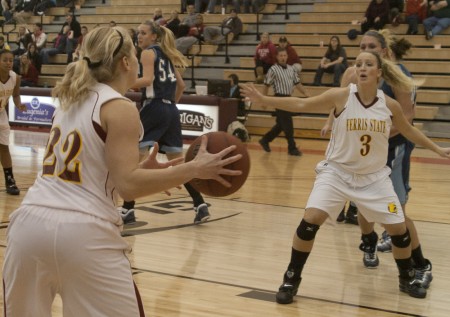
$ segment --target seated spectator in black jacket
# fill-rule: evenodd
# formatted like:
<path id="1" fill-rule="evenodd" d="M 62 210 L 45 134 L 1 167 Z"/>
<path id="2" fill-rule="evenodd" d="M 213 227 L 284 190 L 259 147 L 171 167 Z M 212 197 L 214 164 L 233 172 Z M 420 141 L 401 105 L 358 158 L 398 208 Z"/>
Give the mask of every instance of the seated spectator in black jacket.
<path id="1" fill-rule="evenodd" d="M 177 10 L 173 10 L 171 13 L 170 17 L 166 22 L 165 27 L 166 27 L 171 30 L 176 37 L 177 37 L 179 25 L 180 25 L 180 20 L 178 16 L 178 14 L 179 14 Z"/>
<path id="2" fill-rule="evenodd" d="M 234 38 L 238 38 L 239 35 L 242 31 L 242 22 L 238 16 L 236 11 L 233 8 L 230 12 L 230 16 L 224 19 L 221 26 L 207 26 L 204 30 L 204 38 L 207 43 L 218 44 L 224 39 L 227 34 L 232 34 L 230 41 Z"/>
<path id="3" fill-rule="evenodd" d="M 333 87 L 340 87 L 340 79 L 342 75 L 345 71 L 347 67 L 347 58 L 345 50 L 340 44 L 340 40 L 338 36 L 332 36 L 328 45 L 328 48 L 317 69 L 313 85 L 316 86 L 320 86 L 322 77 L 325 72 L 334 74 Z"/>
<path id="4" fill-rule="evenodd" d="M 60 32 L 55 40 L 53 48 L 43 48 L 40 52 L 42 64 L 49 64 L 49 57 L 58 54 L 62 54 L 66 53 L 66 47 L 68 36 L 69 36 L 70 28 L 68 25 L 65 25 L 62 32 Z"/>
<path id="5" fill-rule="evenodd" d="M 67 63 L 68 63 L 72 62 L 73 58 L 73 53 L 77 45 L 78 39 L 81 35 L 81 26 L 79 22 L 77 21 L 75 16 L 71 14 L 67 14 L 69 15 L 66 15 L 66 21 L 63 25 L 61 29 L 60 33 L 63 33 L 63 30 L 64 26 L 68 25 L 70 29 L 70 33 L 66 41 L 66 47 L 65 49 L 68 55 Z"/>
<path id="6" fill-rule="evenodd" d="M 370 29 L 380 30 L 380 29 L 384 28 L 385 24 L 388 23 L 389 17 L 389 5 L 388 0 L 372 0 L 369 4 L 364 17 L 361 23 L 361 30 L 362 34 L 366 33 Z"/>

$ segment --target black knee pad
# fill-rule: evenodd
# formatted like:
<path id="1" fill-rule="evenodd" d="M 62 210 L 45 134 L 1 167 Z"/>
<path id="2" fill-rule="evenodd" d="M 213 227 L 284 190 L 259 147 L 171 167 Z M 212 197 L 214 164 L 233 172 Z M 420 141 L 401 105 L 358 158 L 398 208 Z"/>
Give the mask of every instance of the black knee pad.
<path id="1" fill-rule="evenodd" d="M 409 230 L 406 230 L 406 231 L 404 234 L 400 235 L 391 236 L 391 240 L 393 245 L 398 248 L 405 248 L 409 246 L 411 242 L 410 233 L 409 235 Z"/>
<path id="2" fill-rule="evenodd" d="M 300 224 L 297 229 L 297 236 L 301 239 L 305 241 L 310 241 L 314 239 L 316 235 L 316 234 L 320 227 L 319 225 L 311 224 L 302 219 L 301 223 Z"/>

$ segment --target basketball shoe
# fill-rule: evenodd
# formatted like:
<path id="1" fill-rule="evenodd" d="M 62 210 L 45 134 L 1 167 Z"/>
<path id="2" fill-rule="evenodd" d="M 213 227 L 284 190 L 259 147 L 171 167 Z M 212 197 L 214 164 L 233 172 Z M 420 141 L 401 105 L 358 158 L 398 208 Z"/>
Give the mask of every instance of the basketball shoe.
<path id="1" fill-rule="evenodd" d="M 283 280 L 283 284 L 280 286 L 278 291 L 276 295 L 276 299 L 277 303 L 282 304 L 289 304 L 293 302 L 293 297 L 297 294 L 299 286 L 301 281 L 301 277 L 300 276 L 296 277 L 294 271 L 288 270 L 287 270 L 284 275 Z"/>
<path id="2" fill-rule="evenodd" d="M 415 278 L 415 274 L 414 269 L 411 269 L 409 273 L 409 277 L 403 277 L 399 276 L 399 287 L 400 291 L 404 292 L 411 296 L 411 297 L 420 298 L 425 298 L 427 293 L 427 291 L 420 282 Z"/>
<path id="3" fill-rule="evenodd" d="M 354 206 L 350 203 L 346 213 L 345 223 L 351 224 L 358 225 L 357 212 L 358 211 L 356 206 Z"/>
<path id="4" fill-rule="evenodd" d="M 119 206 L 118 211 L 122 218 L 123 222 L 125 225 L 132 224 L 136 222 L 135 211 L 134 209 L 127 209 Z"/>
<path id="5" fill-rule="evenodd" d="M 19 195 L 20 193 L 20 191 L 16 185 L 14 178 L 8 177 L 8 178 L 6 181 L 6 193 L 12 195 Z"/>
<path id="6" fill-rule="evenodd" d="M 261 139 L 258 141 L 261 146 L 265 152 L 271 152 L 271 149 L 268 142 L 262 139 Z"/>
<path id="7" fill-rule="evenodd" d="M 423 288 L 428 289 L 432 280 L 433 280 L 432 271 L 432 266 L 431 262 L 427 259 L 426 260 L 427 264 L 423 267 L 416 267 L 415 270 L 415 279 L 420 282 Z"/>
<path id="8" fill-rule="evenodd" d="M 384 231 L 377 245 L 377 250 L 384 253 L 391 252 L 392 250 L 392 242 L 391 238 L 387 232 L 385 231 Z"/>
<path id="9" fill-rule="evenodd" d="M 379 264 L 379 260 L 377 254 L 377 246 L 375 245 L 374 247 L 361 243 L 359 247 L 362 252 L 363 250 L 364 254 L 363 259 L 363 263 L 366 268 L 372 269 L 377 268 Z"/>
<path id="10" fill-rule="evenodd" d="M 194 207 L 194 209 L 196 213 L 194 220 L 194 223 L 197 224 L 204 222 L 206 222 L 210 217 L 210 215 L 207 204 L 205 203 L 203 203 L 196 207 Z"/>
<path id="11" fill-rule="evenodd" d="M 336 220 L 339 223 L 341 223 L 345 221 L 345 205 L 344 207 L 338 216 Z"/>

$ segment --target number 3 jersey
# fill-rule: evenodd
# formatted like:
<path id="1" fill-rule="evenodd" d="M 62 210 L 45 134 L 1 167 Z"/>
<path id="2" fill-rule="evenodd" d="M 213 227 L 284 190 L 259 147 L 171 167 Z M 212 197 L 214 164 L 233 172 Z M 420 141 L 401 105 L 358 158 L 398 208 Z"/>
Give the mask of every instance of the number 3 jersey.
<path id="1" fill-rule="evenodd" d="M 37 205 L 54 208 L 56 213 L 60 209 L 77 211 L 89 214 L 116 224 L 121 225 L 121 216 L 115 211 L 115 188 L 110 177 L 106 163 L 105 150 L 106 134 L 101 126 L 100 111 L 103 104 L 114 99 L 127 99 L 107 85 L 97 83 L 91 90 L 87 97 L 82 103 L 72 105 L 67 111 L 57 107 L 54 115 L 53 122 L 44 156 L 42 172 L 38 176 L 34 184 L 29 190 L 23 201 L 23 205 Z"/>
<path id="2" fill-rule="evenodd" d="M 349 97 L 344 109 L 338 117 L 334 121 L 331 138 L 326 153 L 326 157 L 327 161 L 337 163 L 341 168 L 350 173 L 359 174 L 368 174 L 376 172 L 382 169 L 386 164 L 388 153 L 388 141 L 392 120 L 391 121 L 392 114 L 386 104 L 386 98 L 383 92 L 378 89 L 376 99 L 369 105 L 365 105 L 360 101 L 356 84 L 350 84 L 350 90 Z"/>

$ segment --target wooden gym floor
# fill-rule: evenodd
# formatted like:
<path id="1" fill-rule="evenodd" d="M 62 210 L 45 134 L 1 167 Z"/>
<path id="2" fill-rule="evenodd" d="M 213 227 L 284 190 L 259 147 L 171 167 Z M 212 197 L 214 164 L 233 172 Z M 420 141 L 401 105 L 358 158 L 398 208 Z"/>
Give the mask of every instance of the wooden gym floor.
<path id="1" fill-rule="evenodd" d="M 292 305 L 277 305 L 274 296 L 289 260 L 292 236 L 303 214 L 306 201 L 314 180 L 314 167 L 323 157 L 326 141 L 297 140 L 304 154 L 301 158 L 287 156 L 285 140 L 277 139 L 272 145 L 272 153 L 264 153 L 257 144 L 258 136 L 248 145 L 252 165 L 249 177 L 243 188 L 232 196 L 223 198 L 207 198 L 212 216 L 211 221 L 201 225 L 192 225 L 194 216 L 190 199 L 185 190 L 172 189 L 172 197 L 161 194 L 137 200 L 137 224 L 125 228 L 124 237 L 133 246 L 133 252 L 129 255 L 136 282 L 140 290 L 147 316 L 182 317 L 231 316 L 241 317 L 252 316 L 264 317 L 285 316 L 450 316 L 450 212 L 450 162 L 422 149 L 416 149 L 413 154 L 411 177 L 412 190 L 407 212 L 416 222 L 425 256 L 432 261 L 434 278 L 426 299 L 414 299 L 398 291 L 397 270 L 391 254 L 380 254 L 380 267 L 374 270 L 364 269 L 362 262 L 362 254 L 358 249 L 360 234 L 357 225 L 326 223 L 318 233 L 314 249 L 305 268 L 299 294 Z M 9 214 L 19 205 L 27 189 L 31 186 L 40 167 L 47 134 L 36 132 L 12 131 L 11 144 L 16 180 L 22 191 L 20 196 L 10 196 L 5 193 L 3 182 L 0 188 L 0 258 L 4 255 Z M 60 299 L 56 298 L 54 305 L 54 316 L 62 316 Z M 378 234 L 383 231 L 377 226 Z"/>

